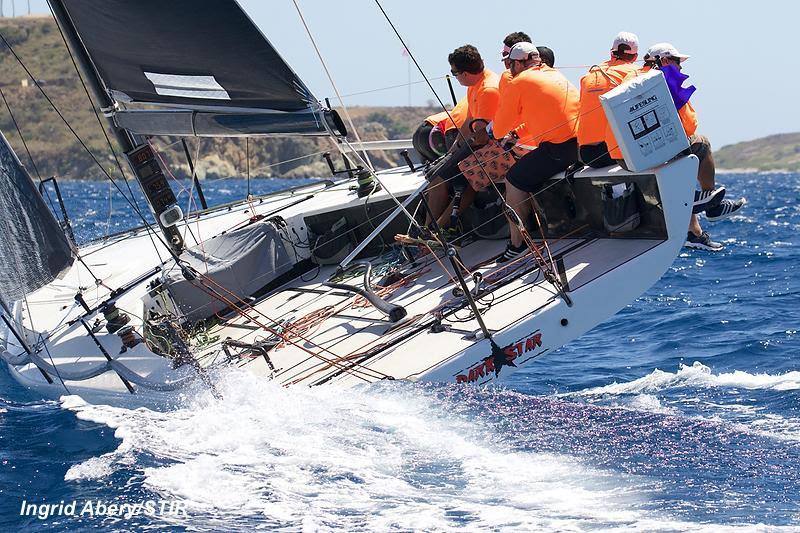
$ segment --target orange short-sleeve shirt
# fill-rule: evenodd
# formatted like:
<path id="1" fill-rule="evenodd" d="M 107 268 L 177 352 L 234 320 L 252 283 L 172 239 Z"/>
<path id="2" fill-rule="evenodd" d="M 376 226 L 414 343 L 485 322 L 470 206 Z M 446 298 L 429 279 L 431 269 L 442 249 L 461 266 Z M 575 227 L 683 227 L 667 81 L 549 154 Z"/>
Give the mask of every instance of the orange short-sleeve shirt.
<path id="1" fill-rule="evenodd" d="M 449 112 L 449 116 L 448 118 L 448 113 L 443 111 L 430 116 L 425 119 L 425 121 L 434 126 L 443 121 L 448 120 L 446 130 L 452 129 L 456 127 L 461 127 L 464 123 L 466 119 L 468 106 L 466 97 L 463 97 Z M 453 120 L 450 120 L 450 116 Z"/>
<path id="2" fill-rule="evenodd" d="M 488 69 L 484 69 L 481 79 L 475 84 L 467 88 L 467 97 L 469 115 L 474 119 L 480 118 L 489 121 L 493 120 L 499 105 L 499 88 L 500 76 Z"/>

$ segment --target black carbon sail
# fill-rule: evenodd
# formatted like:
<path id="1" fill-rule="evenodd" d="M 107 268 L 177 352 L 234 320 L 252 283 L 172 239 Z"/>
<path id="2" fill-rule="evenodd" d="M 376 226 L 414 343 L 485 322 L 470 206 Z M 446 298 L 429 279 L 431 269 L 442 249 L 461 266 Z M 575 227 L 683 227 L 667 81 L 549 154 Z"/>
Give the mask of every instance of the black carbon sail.
<path id="1" fill-rule="evenodd" d="M 62 229 L 43 200 L 30 176 L 3 135 L 0 131 L 0 210 L 3 214 L 0 219 L 0 296 L 7 302 L 15 301 L 53 281 L 73 263 L 72 248 Z"/>
<path id="2" fill-rule="evenodd" d="M 322 109 L 309 90 L 280 56 L 235 0 L 51 0 L 57 15 L 62 13 L 78 35 L 98 77 L 113 100 L 124 105 L 118 112 L 120 126 L 140 134 L 209 135 L 231 136 L 287 133 L 325 134 L 339 130 L 336 117 Z M 134 116 L 126 108 L 136 103 L 158 105 L 160 109 L 137 110 Z"/>

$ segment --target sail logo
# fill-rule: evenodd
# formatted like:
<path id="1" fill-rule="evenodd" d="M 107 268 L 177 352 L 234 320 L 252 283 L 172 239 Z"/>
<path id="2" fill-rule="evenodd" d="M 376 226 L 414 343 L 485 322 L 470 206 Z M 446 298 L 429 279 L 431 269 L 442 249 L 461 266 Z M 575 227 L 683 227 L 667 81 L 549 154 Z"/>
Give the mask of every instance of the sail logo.
<path id="1" fill-rule="evenodd" d="M 494 356 L 487 357 L 481 362 L 469 369 L 467 373 L 456 375 L 456 383 L 473 383 L 485 377 L 489 377 L 493 373 L 497 374 L 502 365 L 515 366 L 514 360 L 523 355 L 534 351 L 538 348 L 542 347 L 542 333 L 535 333 L 516 342 L 508 345 L 502 349 L 502 353 L 505 357 L 504 361 L 496 361 Z"/>

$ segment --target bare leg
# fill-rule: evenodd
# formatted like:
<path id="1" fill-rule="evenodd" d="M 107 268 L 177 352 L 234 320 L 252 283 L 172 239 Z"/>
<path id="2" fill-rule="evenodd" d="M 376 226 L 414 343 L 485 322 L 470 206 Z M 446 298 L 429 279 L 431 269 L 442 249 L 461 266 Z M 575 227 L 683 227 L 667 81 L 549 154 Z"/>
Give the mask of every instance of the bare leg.
<path id="1" fill-rule="evenodd" d="M 524 225 L 530 213 L 531 208 L 529 200 L 529 193 L 518 189 L 508 182 L 506 188 L 506 202 L 516 213 Z M 522 245 L 523 241 L 520 231 L 514 223 L 509 223 L 511 242 L 513 246 L 518 247 Z"/>
<path id="2" fill-rule="evenodd" d="M 705 159 L 700 162 L 699 166 L 697 179 L 702 189 L 707 191 L 709 190 L 713 190 L 715 186 L 715 164 L 711 150 L 709 150 Z"/>
<path id="3" fill-rule="evenodd" d="M 434 217 L 440 217 L 445 210 L 448 200 L 448 188 L 443 179 L 438 176 L 432 179 L 426 190 L 426 196 L 430 210 Z M 426 226 L 430 225 L 433 219 L 432 219 L 430 214 L 426 214 Z"/>
<path id="4" fill-rule="evenodd" d="M 468 185 L 463 192 L 459 207 L 458 214 L 460 216 L 466 208 L 467 208 L 473 203 L 476 192 Z M 437 220 L 437 224 L 442 228 L 446 228 L 450 226 L 453 201 L 451 200 L 443 210 Z"/>
<path id="5" fill-rule="evenodd" d="M 701 161 L 699 165 L 697 178 L 700 185 L 703 190 L 708 191 L 715 189 L 715 165 L 711 150 L 709 149 L 706 157 Z M 702 229 L 699 223 L 699 217 L 693 214 L 691 217 L 689 227 L 689 231 L 699 237 L 702 233 Z"/>
<path id="6" fill-rule="evenodd" d="M 699 237 L 702 233 L 702 229 L 699 223 L 699 217 L 692 213 L 689 226 L 689 231 L 695 235 Z"/>

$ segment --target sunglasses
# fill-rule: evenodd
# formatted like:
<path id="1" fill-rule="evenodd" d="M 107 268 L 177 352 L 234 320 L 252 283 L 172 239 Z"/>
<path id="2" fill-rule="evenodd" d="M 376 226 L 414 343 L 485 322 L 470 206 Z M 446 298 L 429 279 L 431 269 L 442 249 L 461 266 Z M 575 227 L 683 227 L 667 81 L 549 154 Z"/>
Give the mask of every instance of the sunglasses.
<path id="1" fill-rule="evenodd" d="M 463 71 L 461 71 L 451 70 L 450 72 L 452 76 L 457 77 L 463 73 Z"/>

